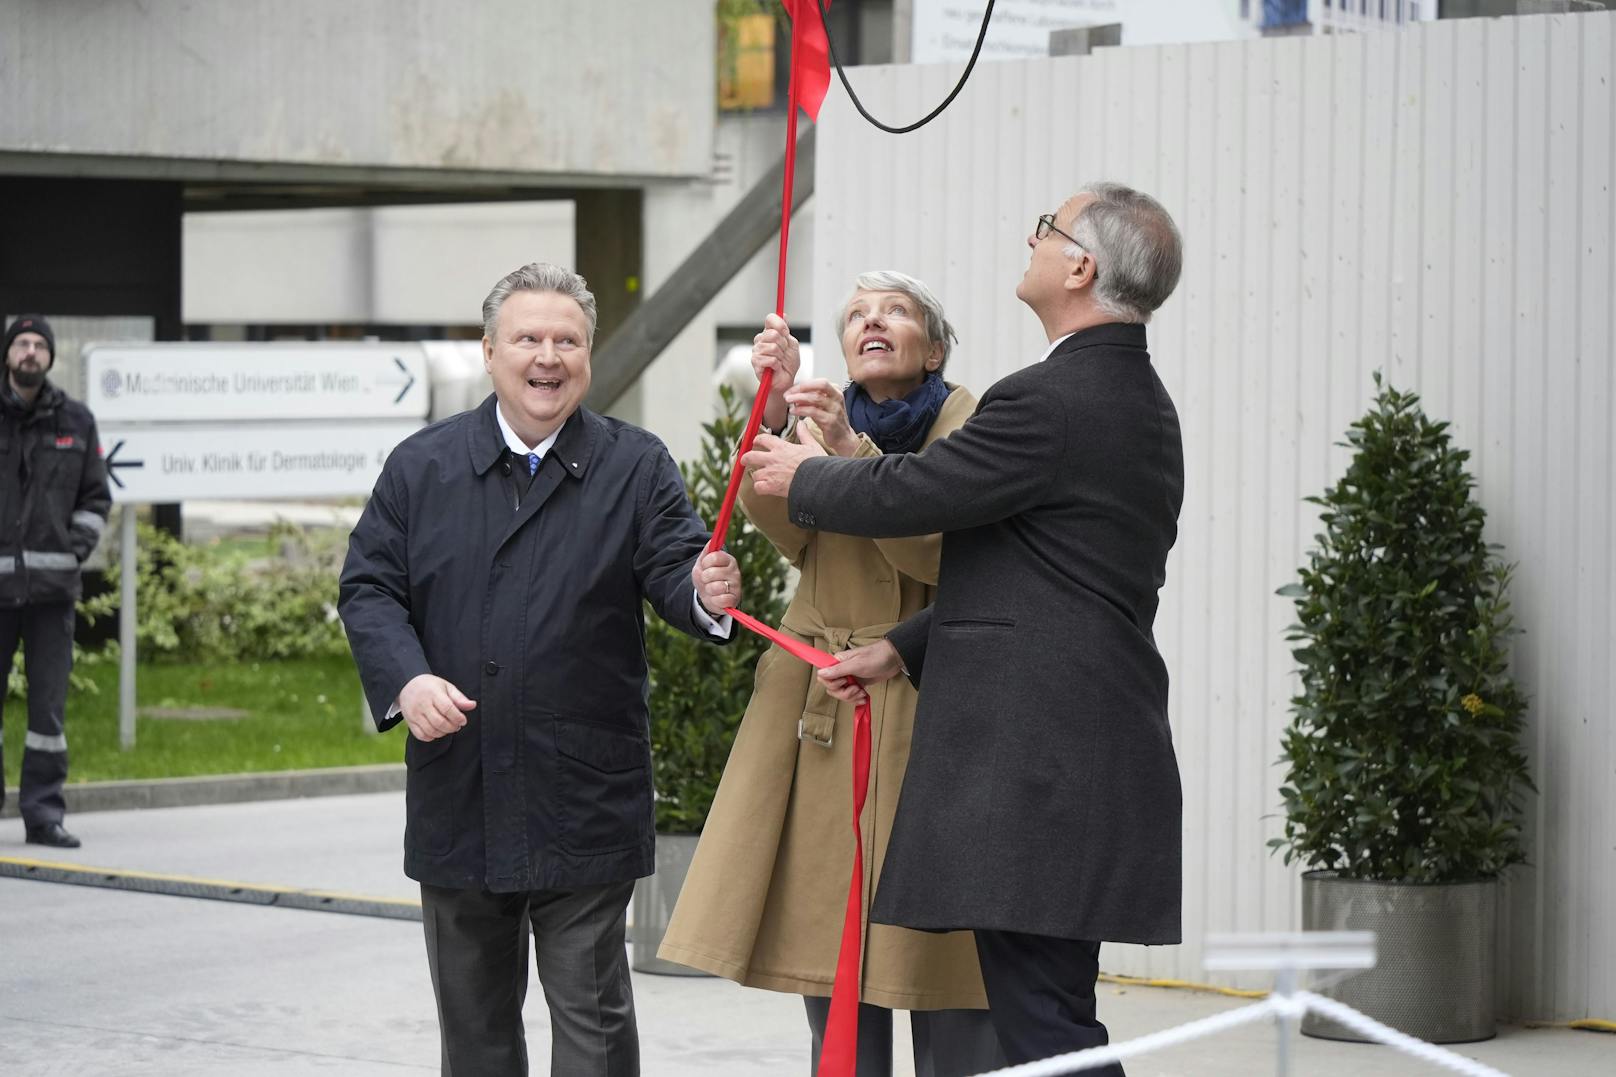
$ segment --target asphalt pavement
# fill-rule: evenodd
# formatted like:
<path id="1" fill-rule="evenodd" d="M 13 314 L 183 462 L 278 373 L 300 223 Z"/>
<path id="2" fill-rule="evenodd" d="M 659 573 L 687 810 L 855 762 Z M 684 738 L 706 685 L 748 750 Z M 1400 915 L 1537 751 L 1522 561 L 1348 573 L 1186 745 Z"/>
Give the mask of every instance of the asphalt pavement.
<path id="1" fill-rule="evenodd" d="M 194 1077 L 315 1074 L 378 1075 L 437 1070 L 437 1024 L 418 922 L 0 877 L 0 1074 Z M 418 892 L 401 871 L 402 794 L 376 794 L 79 814 L 68 820 L 84 848 L 63 852 L 23 844 L 20 821 L 0 820 L 0 858 L 94 866 L 113 874 L 134 872 L 410 901 Z M 634 975 L 644 1074 L 653 1077 L 807 1074 L 806 1027 L 799 999 L 713 978 Z M 1496 1040 L 1457 1049 L 1508 1073 L 1566 1077 L 1616 1073 L 1616 1036 L 1505 1026 Z M 1251 1026 L 1129 1063 L 1130 1077 L 1231 1077 L 1274 1072 L 1275 1032 L 1271 1026 Z M 1195 992 L 1101 985 L 1101 1013 L 1118 1041 L 1244 1005 L 1240 1000 Z M 1321 1076 L 1426 1074 L 1441 1071 L 1378 1047 L 1297 1039 L 1294 1073 Z M 534 1074 L 547 1072 L 549 1020 L 535 978 L 525 1011 Z M 897 1073 L 913 1074 L 909 1051 L 899 1044 Z"/>

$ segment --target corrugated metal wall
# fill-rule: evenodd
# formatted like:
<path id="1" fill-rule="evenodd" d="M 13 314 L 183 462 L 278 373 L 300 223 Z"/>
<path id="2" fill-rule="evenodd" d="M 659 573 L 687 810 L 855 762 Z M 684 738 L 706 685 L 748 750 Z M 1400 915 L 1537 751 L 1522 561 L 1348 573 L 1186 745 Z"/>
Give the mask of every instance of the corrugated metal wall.
<path id="1" fill-rule="evenodd" d="M 1616 286 L 1615 14 L 1439 22 L 1402 31 L 1191 46 L 1104 50 L 1091 57 L 983 65 L 943 121 L 898 139 L 864 125 L 837 85 L 820 118 L 815 338 L 833 341 L 835 311 L 857 270 L 889 266 L 915 273 L 938 289 L 963 337 L 950 374 L 978 390 L 1041 354 L 1039 325 L 1014 298 L 1033 221 L 1091 178 L 1120 179 L 1158 195 L 1176 217 L 1187 241 L 1184 280 L 1152 327 L 1153 353 L 1183 418 L 1188 489 L 1157 633 L 1173 674 L 1172 710 L 1185 787 L 1186 946 L 1161 951 L 1107 948 L 1113 971 L 1203 979 L 1200 940 L 1208 932 L 1296 927 L 1298 883 L 1264 845 L 1280 832 L 1278 744 L 1294 682 L 1284 631 L 1293 611 L 1273 594 L 1301 564 L 1317 518 L 1302 501 L 1341 474 L 1347 456 L 1335 443 L 1372 397 L 1371 371 L 1418 390 L 1472 452 L 1492 537 L 1520 564 L 1512 595 L 1522 628 L 1514 669 L 1533 699 L 1528 747 L 1539 789 L 1528 819 L 1533 864 L 1508 882 L 1501 997 L 1508 1013 L 1536 1017 L 1616 1016 L 1616 722 L 1612 722 L 1616 458 L 1612 296 Z M 858 68 L 854 84 L 876 115 L 891 122 L 915 119 L 947 93 L 958 67 Z"/>

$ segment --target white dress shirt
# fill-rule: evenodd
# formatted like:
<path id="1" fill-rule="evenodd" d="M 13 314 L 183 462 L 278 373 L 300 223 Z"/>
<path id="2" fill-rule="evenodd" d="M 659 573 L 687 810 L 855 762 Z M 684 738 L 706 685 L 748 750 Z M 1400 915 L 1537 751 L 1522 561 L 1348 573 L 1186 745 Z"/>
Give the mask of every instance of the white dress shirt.
<path id="1" fill-rule="evenodd" d="M 1050 357 L 1065 340 L 1076 333 L 1068 333 L 1052 341 L 1047 349 L 1040 357 L 1039 362 L 1043 361 Z"/>

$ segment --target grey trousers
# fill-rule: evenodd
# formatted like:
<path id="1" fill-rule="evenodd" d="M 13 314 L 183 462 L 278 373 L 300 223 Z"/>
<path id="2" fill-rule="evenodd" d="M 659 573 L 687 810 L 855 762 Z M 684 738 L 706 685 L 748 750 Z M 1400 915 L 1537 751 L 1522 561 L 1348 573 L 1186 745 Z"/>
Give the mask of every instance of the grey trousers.
<path id="1" fill-rule="evenodd" d="M 987 1010 L 958 1009 L 930 1011 L 909 1011 L 916 1077 L 964 1077 L 1007 1066 Z M 856 1067 L 858 1077 L 892 1077 L 892 1010 L 861 1002 L 859 1009 Z M 830 998 L 804 996 L 812 1040 L 811 1073 L 817 1074 L 830 1005 Z"/>
<path id="2" fill-rule="evenodd" d="M 0 610 L 0 705 L 19 641 L 23 643 L 25 668 L 28 680 L 27 727 L 21 771 L 19 811 L 27 827 L 62 822 L 66 811 L 63 790 L 69 764 L 65 734 L 65 705 L 73 659 L 74 604 L 67 601 L 24 606 Z M 0 775 L 4 774 L 3 751 L 0 747 Z M 4 782 L 0 779 L 0 803 L 4 796 Z"/>
<path id="3" fill-rule="evenodd" d="M 533 936 L 538 975 L 551 1016 L 551 1077 L 638 1077 L 639 1047 L 625 943 L 625 912 L 633 890 L 632 882 L 570 891 L 538 891 L 510 894 L 421 886 L 425 939 L 440 1023 L 443 1077 L 524 1077 L 529 1072 L 522 1009 L 528 978 L 528 938 Z"/>

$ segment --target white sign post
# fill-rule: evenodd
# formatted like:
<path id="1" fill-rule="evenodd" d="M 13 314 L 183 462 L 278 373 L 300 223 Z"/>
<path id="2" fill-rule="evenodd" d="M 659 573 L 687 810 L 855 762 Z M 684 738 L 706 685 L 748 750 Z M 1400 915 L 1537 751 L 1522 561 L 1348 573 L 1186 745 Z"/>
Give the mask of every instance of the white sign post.
<path id="1" fill-rule="evenodd" d="M 369 495 L 391 449 L 425 422 L 430 405 L 427 363 L 419 344 L 215 343 L 94 345 L 85 351 L 86 402 L 96 417 L 114 502 L 123 506 L 120 632 L 120 743 L 125 750 L 135 745 L 135 624 L 136 505 L 202 499 L 267 499 Z"/>

